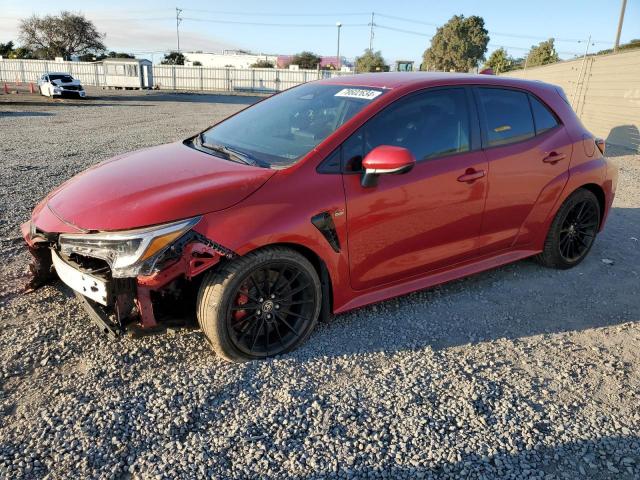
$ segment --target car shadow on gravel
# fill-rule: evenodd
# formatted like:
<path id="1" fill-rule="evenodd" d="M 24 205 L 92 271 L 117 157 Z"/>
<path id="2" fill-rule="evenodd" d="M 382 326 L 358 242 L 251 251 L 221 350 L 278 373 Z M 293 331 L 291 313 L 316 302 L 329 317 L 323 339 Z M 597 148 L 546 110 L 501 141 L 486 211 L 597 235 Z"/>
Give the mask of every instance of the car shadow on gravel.
<path id="1" fill-rule="evenodd" d="M 631 435 L 598 438 L 525 449 L 513 454 L 505 450 L 493 455 L 484 455 L 474 452 L 460 456 L 456 462 L 433 463 L 427 467 L 421 467 L 420 463 L 430 463 L 424 460 L 415 462 L 418 466 L 392 464 L 379 467 L 366 467 L 341 468 L 337 471 L 317 472 L 309 477 L 299 476 L 300 480 L 308 478 L 409 478 L 413 479 L 434 478 L 564 478 L 582 479 L 586 478 L 626 480 L 637 479 L 640 465 L 640 438 Z"/>
<path id="2" fill-rule="evenodd" d="M 539 335 L 576 332 L 638 321 L 638 285 L 640 270 L 640 208 L 614 208 L 604 230 L 598 237 L 588 257 L 577 267 L 565 271 L 543 268 L 531 258 L 442 285 L 334 316 L 326 324 L 320 325 L 312 336 L 294 355 L 298 358 L 311 359 L 318 356 L 336 356 L 380 352 L 394 352 L 430 347 L 436 350 L 503 339 L 516 339 Z"/>

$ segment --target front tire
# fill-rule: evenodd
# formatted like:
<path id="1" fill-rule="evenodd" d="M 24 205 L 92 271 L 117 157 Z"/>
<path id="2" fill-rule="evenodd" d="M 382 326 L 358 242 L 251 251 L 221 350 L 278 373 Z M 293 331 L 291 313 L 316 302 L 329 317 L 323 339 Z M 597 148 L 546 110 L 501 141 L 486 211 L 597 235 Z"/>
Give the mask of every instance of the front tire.
<path id="1" fill-rule="evenodd" d="M 540 263 L 547 267 L 559 269 L 567 269 L 575 266 L 582 262 L 589 252 L 595 240 L 600 223 L 601 216 L 600 205 L 595 195 L 587 189 L 579 189 L 567 198 L 558 211 L 549 229 L 542 253 L 537 258 Z"/>
<path id="2" fill-rule="evenodd" d="M 320 312 L 322 291 L 319 278 L 312 264 L 301 254 L 283 247 L 271 247 L 236 258 L 206 274 L 199 291 L 197 303 L 197 315 L 199 324 L 215 352 L 226 360 L 237 362 L 270 357 L 291 351 L 307 339 L 317 322 Z"/>

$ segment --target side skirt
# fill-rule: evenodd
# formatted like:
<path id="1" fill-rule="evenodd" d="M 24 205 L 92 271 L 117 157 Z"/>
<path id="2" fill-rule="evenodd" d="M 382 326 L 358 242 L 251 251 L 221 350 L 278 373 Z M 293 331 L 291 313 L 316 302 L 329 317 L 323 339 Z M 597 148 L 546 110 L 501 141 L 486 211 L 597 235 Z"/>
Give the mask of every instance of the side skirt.
<path id="1" fill-rule="evenodd" d="M 432 271 L 420 277 L 413 277 L 401 283 L 379 287 L 363 292 L 355 292 L 360 294 L 345 304 L 335 309 L 334 313 L 340 313 L 370 304 L 379 302 L 455 280 L 511 263 L 538 254 L 540 250 L 511 250 L 505 252 L 463 263 L 444 269 Z"/>

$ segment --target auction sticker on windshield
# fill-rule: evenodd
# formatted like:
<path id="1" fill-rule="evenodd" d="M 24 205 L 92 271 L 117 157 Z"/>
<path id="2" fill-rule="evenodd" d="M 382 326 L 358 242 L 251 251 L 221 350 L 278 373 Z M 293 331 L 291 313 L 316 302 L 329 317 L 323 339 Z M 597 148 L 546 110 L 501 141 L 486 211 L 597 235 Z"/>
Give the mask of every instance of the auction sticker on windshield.
<path id="1" fill-rule="evenodd" d="M 349 88 L 345 88 L 336 93 L 335 96 L 340 97 L 358 98 L 367 100 L 371 100 L 382 94 L 382 91 L 369 89 Z"/>

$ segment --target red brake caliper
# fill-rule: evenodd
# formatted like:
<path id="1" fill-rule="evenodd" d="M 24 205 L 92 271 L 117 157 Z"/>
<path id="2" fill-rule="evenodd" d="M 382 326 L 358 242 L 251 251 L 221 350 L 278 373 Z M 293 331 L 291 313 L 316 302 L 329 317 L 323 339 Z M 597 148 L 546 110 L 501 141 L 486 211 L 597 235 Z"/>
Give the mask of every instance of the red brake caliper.
<path id="1" fill-rule="evenodd" d="M 236 300 L 236 303 L 239 307 L 248 303 L 249 297 L 245 294 L 243 293 L 239 293 Z M 237 310 L 233 313 L 234 319 L 239 320 L 243 319 L 247 314 L 247 310 Z"/>

